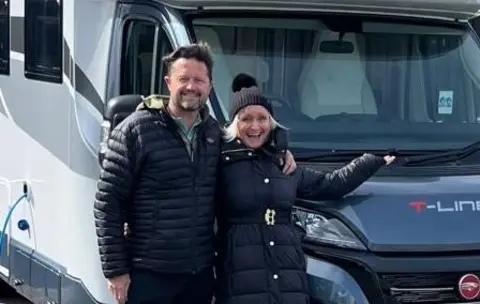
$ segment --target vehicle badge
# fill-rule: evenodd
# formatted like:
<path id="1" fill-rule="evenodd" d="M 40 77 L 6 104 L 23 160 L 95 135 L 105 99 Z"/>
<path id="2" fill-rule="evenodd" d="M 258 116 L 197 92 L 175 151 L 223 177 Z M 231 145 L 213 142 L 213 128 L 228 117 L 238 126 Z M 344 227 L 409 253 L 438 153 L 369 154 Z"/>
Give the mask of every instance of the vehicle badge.
<path id="1" fill-rule="evenodd" d="M 458 285 L 459 292 L 462 298 L 466 300 L 473 300 L 477 298 L 480 294 L 480 281 L 479 277 L 473 274 L 466 274 L 460 278 Z"/>

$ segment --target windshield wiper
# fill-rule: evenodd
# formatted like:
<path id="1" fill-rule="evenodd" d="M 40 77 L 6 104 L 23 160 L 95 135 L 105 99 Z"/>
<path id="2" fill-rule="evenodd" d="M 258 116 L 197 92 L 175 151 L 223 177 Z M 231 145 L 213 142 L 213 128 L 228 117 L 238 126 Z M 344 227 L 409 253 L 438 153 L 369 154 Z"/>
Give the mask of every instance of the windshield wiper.
<path id="1" fill-rule="evenodd" d="M 418 165 L 435 164 L 453 162 L 461 160 L 479 151 L 480 151 L 480 141 L 477 141 L 462 148 L 443 152 L 428 154 L 430 155 L 423 155 L 419 156 L 407 157 L 402 164 L 403 166 Z"/>
<path id="2" fill-rule="evenodd" d="M 365 152 L 361 152 L 352 150 L 341 150 L 339 151 L 335 150 L 327 151 L 322 151 L 302 152 L 294 153 L 295 160 L 306 162 L 314 162 L 318 161 L 329 162 L 339 162 L 352 160 L 352 159 L 360 156 Z"/>
<path id="3" fill-rule="evenodd" d="M 399 157 L 418 156 L 432 153 L 432 151 L 399 150 L 395 149 L 387 149 L 383 150 L 329 150 L 306 152 L 294 152 L 294 156 L 296 161 L 311 162 L 345 162 L 353 160 L 353 159 L 361 156 L 366 153 L 369 153 L 380 156 L 384 156 L 389 155 Z"/>

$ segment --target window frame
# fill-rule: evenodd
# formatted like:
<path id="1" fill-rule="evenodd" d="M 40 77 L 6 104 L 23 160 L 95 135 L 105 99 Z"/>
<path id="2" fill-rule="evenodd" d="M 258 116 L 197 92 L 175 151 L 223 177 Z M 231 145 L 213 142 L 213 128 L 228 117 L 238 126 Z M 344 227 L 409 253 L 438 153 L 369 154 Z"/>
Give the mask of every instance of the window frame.
<path id="1" fill-rule="evenodd" d="M 37 44 L 29 39 L 32 36 L 36 36 L 39 34 L 34 30 L 35 26 L 31 26 L 32 21 L 34 23 L 39 19 L 35 18 L 30 19 L 30 11 L 34 9 L 29 6 L 37 4 L 40 0 L 25 0 L 24 9 L 24 41 L 25 47 L 24 54 L 25 58 L 24 67 L 24 74 L 27 79 L 35 80 L 59 84 L 63 84 L 63 69 L 64 71 L 63 62 L 64 51 L 63 34 L 63 16 L 64 0 L 46 0 L 48 1 L 58 3 L 58 13 L 56 17 L 50 16 L 56 19 L 57 32 L 58 46 L 56 50 L 61 55 L 56 59 L 55 65 L 42 69 L 36 67 L 36 53 L 38 46 Z M 55 60 L 49 60 L 50 63 Z"/>
<path id="2" fill-rule="evenodd" d="M 155 59 L 156 55 L 155 54 L 157 35 L 159 25 L 157 21 L 147 18 L 128 18 L 122 25 L 123 36 L 121 47 L 121 54 L 120 59 L 121 61 L 119 75 L 120 73 L 120 94 L 137 94 L 130 92 L 128 93 L 124 92 L 125 87 L 124 84 L 124 71 L 128 65 L 130 66 L 129 58 L 130 56 L 131 48 L 137 49 L 138 45 L 138 41 L 134 42 L 133 43 L 137 43 L 137 44 L 132 45 L 132 40 L 134 40 L 138 37 L 134 30 L 138 24 L 147 24 L 154 27 L 154 34 L 152 48 L 152 65 L 150 73 L 150 81 L 149 90 L 151 93 L 153 83 L 155 65 L 154 67 Z M 138 50 L 135 52 L 138 56 Z M 136 63 L 133 63 L 133 66 L 136 66 Z"/>
<path id="3" fill-rule="evenodd" d="M 4 15 L 0 15 L 1 16 L 6 19 L 6 28 L 4 29 L 5 33 L 5 39 L 4 43 L 6 51 L 3 55 L 1 51 L 0 53 L 0 60 L 5 60 L 7 65 L 3 68 L 0 67 L 0 75 L 4 75 L 9 76 L 10 74 L 10 51 L 11 45 L 10 38 L 11 40 L 10 21 L 10 0 L 2 0 L 4 1 L 0 1 L 1 5 L 1 6 L 6 5 L 6 14 Z"/>
<path id="4" fill-rule="evenodd" d="M 164 50 L 165 42 L 167 42 L 171 50 L 173 50 L 173 45 L 165 25 L 160 20 L 143 15 L 132 14 L 127 16 L 121 24 L 122 38 L 120 48 L 119 91 L 120 94 L 128 94 L 124 91 L 123 73 L 124 67 L 127 63 L 126 61 L 130 38 L 132 40 L 133 30 L 136 23 L 150 23 L 155 26 L 155 31 L 153 43 L 152 64 L 150 84 L 149 94 L 161 94 L 160 90 L 164 87 L 163 80 L 163 74 L 160 73 L 164 71 L 164 67 L 161 60 L 163 55 L 158 52 Z M 166 38 L 166 40 L 161 42 L 158 40 L 161 38 Z"/>
<path id="5" fill-rule="evenodd" d="M 155 77 L 152 84 L 152 91 L 158 94 L 168 95 L 170 93 L 164 94 L 163 90 L 166 86 L 164 79 L 164 72 L 166 72 L 166 67 L 162 61 L 162 57 L 170 53 L 174 50 L 173 46 L 171 42 L 167 31 L 163 24 L 161 24 L 158 32 L 156 33 L 155 42 L 156 42 L 155 47 L 156 50 L 155 55 Z M 159 52 L 162 51 L 162 52 L 166 50 L 166 47 L 164 43 L 159 43 L 159 39 L 162 34 L 159 31 L 163 30 L 164 37 L 168 40 L 169 48 L 169 52 L 165 54 L 161 53 L 161 57 Z"/>

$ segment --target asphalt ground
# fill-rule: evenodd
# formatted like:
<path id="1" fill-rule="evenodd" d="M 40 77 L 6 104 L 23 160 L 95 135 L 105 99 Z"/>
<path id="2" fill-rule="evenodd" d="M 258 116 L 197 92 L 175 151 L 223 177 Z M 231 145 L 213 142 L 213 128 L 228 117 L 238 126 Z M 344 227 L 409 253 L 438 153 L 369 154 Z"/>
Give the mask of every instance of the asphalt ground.
<path id="1" fill-rule="evenodd" d="M 28 301 L 23 298 L 17 294 L 4 283 L 2 281 L 0 284 L 0 304 L 30 304 L 32 303 Z"/>

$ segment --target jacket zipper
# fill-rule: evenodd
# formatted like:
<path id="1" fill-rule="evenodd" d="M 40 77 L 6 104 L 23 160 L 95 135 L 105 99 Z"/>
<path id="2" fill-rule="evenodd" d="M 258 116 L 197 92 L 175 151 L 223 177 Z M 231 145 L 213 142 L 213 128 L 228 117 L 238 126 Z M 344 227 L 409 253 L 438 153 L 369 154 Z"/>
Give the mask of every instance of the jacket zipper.
<path id="1" fill-rule="evenodd" d="M 194 218 L 196 218 L 198 211 L 197 200 L 196 185 L 197 170 L 195 160 L 196 149 L 193 149 L 193 139 L 192 141 L 187 140 L 190 147 L 191 154 L 189 152 L 187 146 L 181 135 L 177 129 L 174 131 L 177 138 L 183 145 L 185 151 L 190 161 L 192 176 L 192 190 L 194 202 Z M 191 239 L 190 244 L 190 255 L 192 258 L 192 263 L 194 264 L 191 268 L 192 273 L 195 274 L 198 272 L 193 255 L 193 244 Z M 197 131 L 197 135 L 194 140 L 198 140 L 201 129 L 204 126 L 202 122 L 198 127 Z M 190 223 L 190 229 L 194 228 L 193 227 L 193 219 Z M 198 149 L 198 143 L 197 146 Z"/>

